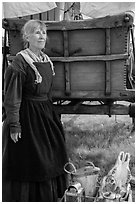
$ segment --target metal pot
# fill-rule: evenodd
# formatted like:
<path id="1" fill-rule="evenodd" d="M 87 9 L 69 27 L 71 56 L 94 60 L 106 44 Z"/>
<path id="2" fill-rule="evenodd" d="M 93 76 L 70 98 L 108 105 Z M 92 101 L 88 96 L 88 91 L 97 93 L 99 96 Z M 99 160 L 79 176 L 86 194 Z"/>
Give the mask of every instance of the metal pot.
<path id="1" fill-rule="evenodd" d="M 65 165 L 64 169 L 67 173 L 71 174 L 71 177 L 74 183 L 76 181 L 79 182 L 80 182 L 85 191 L 85 196 L 87 196 L 94 197 L 96 192 L 97 183 L 98 177 L 100 170 L 100 168 L 93 166 L 95 165 L 91 162 L 88 162 L 87 165 L 83 167 L 76 170 L 76 169 L 73 164 L 69 162 Z M 72 166 L 74 169 L 74 171 L 68 172 L 70 171 L 66 170 L 66 165 L 72 165 Z"/>

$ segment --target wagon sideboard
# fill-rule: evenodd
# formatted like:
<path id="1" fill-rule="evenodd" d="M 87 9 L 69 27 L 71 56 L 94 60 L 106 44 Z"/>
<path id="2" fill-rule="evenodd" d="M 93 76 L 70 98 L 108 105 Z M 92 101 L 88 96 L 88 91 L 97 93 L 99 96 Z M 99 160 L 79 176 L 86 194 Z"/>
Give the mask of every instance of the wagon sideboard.
<path id="1" fill-rule="evenodd" d="M 134 89 L 127 89 L 127 70 L 129 62 L 130 52 L 130 42 L 131 30 L 133 26 L 133 16 L 127 13 L 119 15 L 103 17 L 103 18 L 73 21 L 45 21 L 47 26 L 48 38 L 47 43 L 45 47 L 44 52 L 49 55 L 54 64 L 56 74 L 54 79 L 53 88 L 53 101 L 69 101 L 73 102 L 78 101 L 102 101 L 107 103 L 109 101 L 123 101 L 123 100 L 132 102 L 134 99 Z M 3 22 L 3 27 L 8 31 L 8 35 L 10 51 L 9 59 L 13 59 L 16 54 L 23 48 L 23 43 L 21 33 L 21 28 L 27 20 L 23 19 L 5 19 Z"/>

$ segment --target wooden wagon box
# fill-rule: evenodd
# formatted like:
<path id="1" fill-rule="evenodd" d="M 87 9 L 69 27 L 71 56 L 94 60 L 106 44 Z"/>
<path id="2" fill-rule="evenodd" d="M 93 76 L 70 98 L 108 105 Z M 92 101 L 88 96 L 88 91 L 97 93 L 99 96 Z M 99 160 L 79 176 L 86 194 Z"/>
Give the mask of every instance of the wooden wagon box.
<path id="1" fill-rule="evenodd" d="M 54 79 L 53 88 L 53 97 L 55 101 L 62 100 L 69 100 L 96 101 L 105 101 L 109 100 L 116 101 L 123 101 L 121 100 L 132 101 L 134 98 L 134 90 L 127 89 L 126 81 L 128 62 L 130 55 L 130 45 L 131 29 L 133 26 L 133 16 L 127 12 L 123 14 L 114 16 L 108 16 L 101 18 L 95 19 L 68 21 L 45 21 L 47 26 L 48 38 L 47 43 L 45 47 L 44 52 L 49 55 L 54 64 L 56 74 Z M 27 20 L 23 19 L 6 19 L 3 24 L 3 27 L 8 30 L 9 36 L 10 58 L 14 57 L 23 47 L 22 37 L 20 32 L 22 27 Z"/>

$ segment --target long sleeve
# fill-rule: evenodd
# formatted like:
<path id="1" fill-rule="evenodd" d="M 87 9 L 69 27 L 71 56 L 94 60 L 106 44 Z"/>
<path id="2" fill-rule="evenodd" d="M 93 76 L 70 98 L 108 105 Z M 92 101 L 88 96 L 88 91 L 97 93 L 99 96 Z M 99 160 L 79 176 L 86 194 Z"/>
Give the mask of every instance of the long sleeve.
<path id="1" fill-rule="evenodd" d="M 7 119 L 6 117 L 6 119 L 8 123 L 10 126 L 10 132 L 21 132 L 21 129 L 19 115 L 20 106 L 22 98 L 22 88 L 25 78 L 25 76 L 23 72 L 16 68 L 16 64 L 14 62 L 12 65 L 8 67 L 5 76 L 5 92 L 4 101 L 4 105 L 6 112 Z"/>

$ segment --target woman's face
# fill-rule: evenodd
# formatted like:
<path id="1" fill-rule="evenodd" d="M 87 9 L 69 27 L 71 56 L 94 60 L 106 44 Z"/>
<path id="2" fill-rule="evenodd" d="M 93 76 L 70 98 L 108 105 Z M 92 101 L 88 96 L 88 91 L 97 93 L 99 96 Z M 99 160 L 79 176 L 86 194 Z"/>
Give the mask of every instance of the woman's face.
<path id="1" fill-rule="evenodd" d="M 28 37 L 29 47 L 40 50 L 44 48 L 45 46 L 47 35 L 45 30 L 40 28 L 36 28 L 34 32 L 35 33 L 30 34 Z"/>

